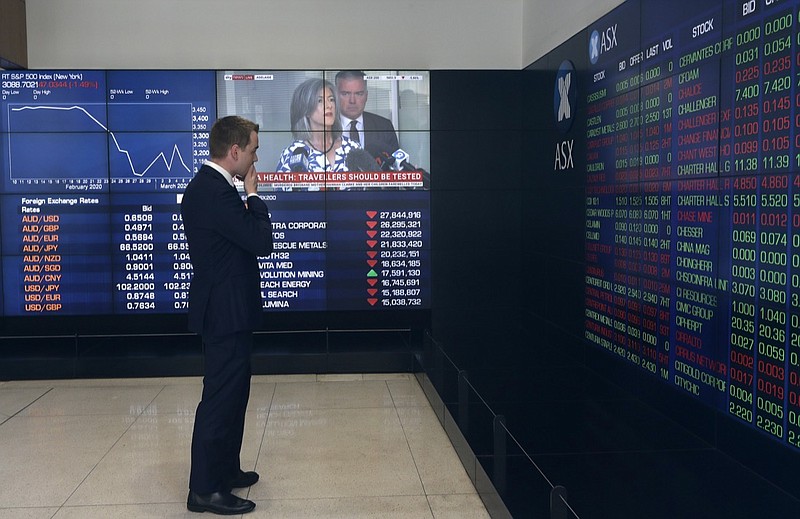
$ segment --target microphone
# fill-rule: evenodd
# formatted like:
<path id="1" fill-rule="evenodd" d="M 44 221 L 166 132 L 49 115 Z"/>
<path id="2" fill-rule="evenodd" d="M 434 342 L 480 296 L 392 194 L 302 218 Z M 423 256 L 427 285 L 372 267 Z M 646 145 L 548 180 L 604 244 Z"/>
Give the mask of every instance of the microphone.
<path id="1" fill-rule="evenodd" d="M 373 172 L 379 170 L 378 164 L 374 158 L 369 153 L 362 149 L 358 148 L 354 148 L 349 151 L 345 159 L 346 165 L 349 171 L 358 172 Z"/>
<path id="2" fill-rule="evenodd" d="M 291 172 L 308 172 L 309 168 L 308 155 L 308 149 L 303 144 L 294 149 L 288 163 Z"/>
<path id="3" fill-rule="evenodd" d="M 422 187 L 415 187 L 409 189 L 425 189 L 425 186 L 430 186 L 430 174 L 425 170 L 409 162 L 409 154 L 402 149 L 398 149 L 389 157 L 394 161 L 392 169 L 395 171 L 414 172 L 421 173 Z"/>
<path id="4" fill-rule="evenodd" d="M 395 161 L 394 157 L 387 152 L 383 151 L 376 160 L 379 165 L 380 171 L 389 171 L 393 170 L 393 166 Z"/>
<path id="5" fill-rule="evenodd" d="M 416 169 L 408 163 L 409 155 L 408 153 L 401 149 L 397 149 L 392 155 L 394 162 L 393 169 L 397 171 L 403 171 L 408 170 L 407 167 L 411 167 L 411 171 L 412 170 Z"/>
<path id="6" fill-rule="evenodd" d="M 382 166 L 387 166 L 384 170 L 401 171 L 422 171 L 422 169 L 417 167 L 409 162 L 410 155 L 402 149 L 399 149 L 390 155 L 384 151 L 384 153 Z"/>

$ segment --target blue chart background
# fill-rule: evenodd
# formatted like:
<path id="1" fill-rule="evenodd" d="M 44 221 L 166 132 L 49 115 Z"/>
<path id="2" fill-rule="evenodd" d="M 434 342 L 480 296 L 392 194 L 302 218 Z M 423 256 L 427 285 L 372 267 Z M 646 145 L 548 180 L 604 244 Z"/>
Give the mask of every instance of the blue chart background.
<path id="1" fill-rule="evenodd" d="M 191 133 L 124 133 L 118 132 L 108 136 L 108 151 L 110 159 L 110 176 L 117 179 L 134 178 L 184 178 L 188 181 L 193 176 L 192 167 L 192 138 Z"/>
<path id="2" fill-rule="evenodd" d="M 101 190 L 107 191 L 109 179 L 158 179 L 189 180 L 193 174 L 195 165 L 193 158 L 195 149 L 207 149 L 207 129 L 216 117 L 216 80 L 214 71 L 91 71 L 78 73 L 89 86 L 45 80 L 21 82 L 22 87 L 0 104 L 0 170 L 3 175 L 2 190 L 8 193 L 46 193 L 69 192 L 68 184 L 102 184 Z M 153 184 L 124 185 L 125 191 L 153 191 Z M 31 72 L 40 77 L 51 77 L 53 72 Z M 44 90 L 49 94 L 35 93 L 31 85 L 35 83 L 37 92 Z M 200 123 L 201 131 L 193 133 Z M 134 173 L 128 160 L 128 154 L 133 165 Z"/>
<path id="3" fill-rule="evenodd" d="M 123 179 L 130 178 L 181 178 L 190 179 L 193 173 L 192 162 L 193 143 L 191 130 L 192 122 L 192 104 L 187 102 L 115 103 L 110 101 L 108 107 L 109 128 L 111 132 L 108 137 L 108 151 L 110 159 L 110 177 Z"/>
<path id="4" fill-rule="evenodd" d="M 131 132 L 146 131 L 175 132 L 179 131 L 191 132 L 192 114 L 192 103 L 185 102 L 116 103 L 109 101 L 108 108 L 109 129 L 113 132 Z"/>
<path id="5" fill-rule="evenodd" d="M 3 107 L 13 133 L 2 134 L 2 143 L 0 147 L 0 162 L 3 174 L 4 192 L 52 192 L 54 188 L 46 183 L 52 180 L 98 182 L 108 178 L 108 163 L 105 148 L 105 105 L 86 103 L 80 106 L 69 104 L 8 104 Z M 25 109 L 33 106 L 37 109 Z M 14 184 L 14 180 L 22 182 Z"/>
<path id="6" fill-rule="evenodd" d="M 65 192 L 63 185 L 69 182 L 97 183 L 108 178 L 108 165 L 104 134 L 106 125 L 105 71 L 84 71 L 62 72 L 69 80 L 56 79 L 56 73 L 48 71 L 36 71 L 28 74 L 30 81 L 21 82 L 19 88 L 13 89 L 17 93 L 0 102 L 0 172 L 3 176 L 2 192 L 30 193 Z M 77 86 L 81 81 L 85 82 L 83 86 Z M 26 107 L 35 108 L 19 110 Z"/>
<path id="7" fill-rule="evenodd" d="M 108 112 L 109 129 L 117 141 L 109 135 L 110 173 L 111 179 L 142 179 L 153 180 L 162 178 L 190 180 L 194 172 L 193 153 L 195 149 L 207 149 L 207 132 L 216 117 L 216 77 L 214 71 L 109 71 L 106 76 L 109 91 Z M 208 128 L 193 133 L 195 118 L 201 118 Z M 129 152 L 135 173 L 131 169 L 127 155 L 119 151 L 117 147 Z M 141 190 L 151 192 L 154 187 L 140 184 Z M 136 191 L 136 185 L 124 187 L 125 191 Z M 146 168 L 155 160 L 155 164 L 145 173 Z M 118 188 L 120 184 L 114 184 L 112 190 Z"/>
<path id="8" fill-rule="evenodd" d="M 9 152 L 9 160 L 4 162 L 5 192 L 53 192 L 54 187 L 46 182 L 52 180 L 61 180 L 98 182 L 108 178 L 108 163 L 105 147 L 106 138 L 104 133 L 27 133 L 23 134 L 11 134 Z M 20 181 L 24 184 L 13 185 L 12 180 Z M 28 181 L 37 180 L 38 184 L 30 185 Z"/>
<path id="9" fill-rule="evenodd" d="M 7 112 L 10 130 L 15 133 L 42 132 L 104 132 L 107 125 L 105 104 L 82 102 L 78 99 L 76 104 L 67 104 L 40 102 L 25 104 L 7 104 Z"/>

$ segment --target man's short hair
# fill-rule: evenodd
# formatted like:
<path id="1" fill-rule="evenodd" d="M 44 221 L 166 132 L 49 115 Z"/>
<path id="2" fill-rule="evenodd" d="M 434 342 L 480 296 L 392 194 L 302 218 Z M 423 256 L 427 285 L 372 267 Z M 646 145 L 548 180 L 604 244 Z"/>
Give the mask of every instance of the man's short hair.
<path id="1" fill-rule="evenodd" d="M 338 87 L 338 82 L 341 80 L 358 79 L 364 81 L 366 86 L 365 75 L 364 71 L 352 70 L 344 70 L 338 72 L 335 77 L 335 82 Z"/>
<path id="2" fill-rule="evenodd" d="M 227 154 L 229 149 L 235 144 L 244 149 L 249 143 L 252 131 L 258 133 L 259 129 L 259 125 L 240 116 L 228 116 L 217 120 L 213 125 L 210 133 L 209 146 L 210 157 L 217 159 L 224 158 Z"/>

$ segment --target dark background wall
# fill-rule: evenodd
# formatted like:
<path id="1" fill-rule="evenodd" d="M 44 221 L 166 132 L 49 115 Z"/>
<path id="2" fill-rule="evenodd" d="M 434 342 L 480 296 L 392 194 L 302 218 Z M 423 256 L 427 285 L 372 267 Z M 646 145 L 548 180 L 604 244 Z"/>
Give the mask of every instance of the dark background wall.
<path id="1" fill-rule="evenodd" d="M 527 277 L 528 267 L 523 256 L 523 180 L 521 166 L 523 159 L 520 71 L 437 71 L 431 74 L 431 98 L 443 100 L 431 104 L 431 124 L 432 178 L 433 302 L 433 329 L 436 336 L 447 342 L 458 342 L 463 338 L 503 334 L 506 326 L 492 325 L 497 316 L 518 311 L 528 294 Z M 481 348 L 477 351 L 453 351 L 458 359 L 466 364 L 472 361 L 487 362 Z"/>

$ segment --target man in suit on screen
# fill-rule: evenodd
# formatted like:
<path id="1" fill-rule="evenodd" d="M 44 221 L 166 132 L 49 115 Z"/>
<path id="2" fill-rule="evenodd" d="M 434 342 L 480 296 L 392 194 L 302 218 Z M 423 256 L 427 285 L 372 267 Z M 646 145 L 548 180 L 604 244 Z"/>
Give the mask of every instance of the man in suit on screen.
<path id="1" fill-rule="evenodd" d="M 399 147 L 397 136 L 391 121 L 376 114 L 364 111 L 368 96 L 367 86 L 364 73 L 360 71 L 353 71 L 345 70 L 337 73 L 335 79 L 343 132 L 352 140 L 356 140 L 373 157 L 378 158 L 394 153 Z"/>
<path id="2" fill-rule="evenodd" d="M 240 456 L 250 385 L 250 358 L 253 339 L 252 332 L 260 327 L 262 315 L 258 256 L 268 256 L 273 250 L 272 227 L 267 206 L 257 193 L 258 181 L 254 164 L 257 160 L 258 125 L 237 115 L 219 119 L 211 128 L 209 144 L 210 156 L 187 186 L 181 202 L 181 212 L 193 270 L 193 278 L 190 286 L 188 319 L 189 329 L 201 335 L 204 354 L 204 373 L 202 397 L 196 412 L 191 450 L 191 467 L 187 508 L 194 512 L 209 512 L 226 515 L 247 513 L 255 507 L 254 502 L 232 495 L 231 489 L 252 486 L 260 478 L 256 472 L 241 470 Z M 234 177 L 243 181 L 248 200 L 244 203 L 234 183 Z"/>

